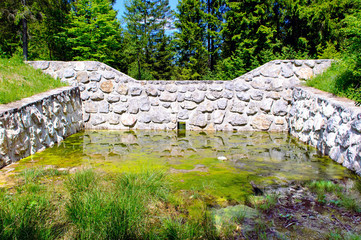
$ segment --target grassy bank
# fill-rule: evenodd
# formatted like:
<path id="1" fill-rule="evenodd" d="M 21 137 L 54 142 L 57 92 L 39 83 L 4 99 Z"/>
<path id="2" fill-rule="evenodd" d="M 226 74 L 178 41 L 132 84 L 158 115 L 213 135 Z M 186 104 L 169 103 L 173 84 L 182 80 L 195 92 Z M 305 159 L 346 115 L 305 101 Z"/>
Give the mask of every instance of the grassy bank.
<path id="1" fill-rule="evenodd" d="M 205 198 L 199 193 L 183 191 L 174 191 L 170 183 L 170 176 L 160 172 L 127 173 L 107 174 L 90 169 L 80 170 L 74 174 L 50 168 L 51 169 L 28 169 L 15 176 L 18 183 L 16 187 L 0 189 L 0 239 L 271 239 L 292 239 L 301 234 L 306 240 L 310 236 L 321 236 L 328 239 L 359 239 L 360 233 L 358 218 L 360 214 L 359 193 L 361 189 L 359 182 L 351 188 L 328 181 L 315 181 L 302 185 L 291 186 L 285 194 L 272 193 L 261 196 L 249 196 L 244 204 L 225 207 L 207 205 Z M 328 217 L 345 221 L 340 227 L 336 224 L 329 228 L 331 223 L 326 223 L 325 213 L 333 216 Z M 314 216 L 323 220 L 315 222 Z M 308 205 L 315 199 L 311 206 L 312 212 Z M 319 213 L 314 213 L 319 209 L 324 209 Z M 347 222 L 350 218 L 356 222 Z M 343 227 L 350 226 L 350 230 Z M 308 219 L 303 218 L 309 215 Z"/>
<path id="2" fill-rule="evenodd" d="M 19 100 L 26 97 L 29 97 L 38 93 L 44 92 L 48 90 L 64 86 L 66 86 L 66 84 L 47 75 L 41 72 L 41 70 L 37 70 L 30 66 L 24 63 L 20 57 L 16 56 L 9 59 L 5 58 L 0 58 L 0 104 L 3 104 Z"/>
<path id="3" fill-rule="evenodd" d="M 346 62 L 339 60 L 341 61 L 334 62 L 329 69 L 322 74 L 318 75 L 310 80 L 307 81 L 307 85 L 336 95 L 341 97 L 345 97 L 358 102 L 361 102 L 361 89 L 360 80 L 354 75 L 352 70 L 350 70 Z"/>
<path id="4" fill-rule="evenodd" d="M 167 176 L 160 172 L 146 172 L 139 174 L 123 174 L 105 175 L 90 169 L 81 171 L 72 175 L 52 169 L 31 169 L 23 172 L 18 178 L 19 183 L 17 187 L 6 190 L 2 189 L 0 196 L 0 239 L 196 239 L 212 239 L 217 238 L 214 225 L 205 207 L 196 205 L 199 216 L 190 216 L 186 209 L 186 201 L 170 192 Z"/>

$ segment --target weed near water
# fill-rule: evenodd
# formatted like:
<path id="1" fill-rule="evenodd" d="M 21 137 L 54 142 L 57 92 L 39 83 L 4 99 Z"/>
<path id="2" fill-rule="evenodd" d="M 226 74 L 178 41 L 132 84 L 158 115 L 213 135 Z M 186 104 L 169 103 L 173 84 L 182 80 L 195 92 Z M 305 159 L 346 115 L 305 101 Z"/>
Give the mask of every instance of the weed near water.
<path id="1" fill-rule="evenodd" d="M 127 173 L 113 178 L 106 181 L 92 170 L 86 170 L 70 177 L 66 184 L 67 188 L 70 193 L 70 199 L 66 206 L 67 215 L 73 225 L 74 223 L 76 231 L 75 236 L 79 239 L 137 239 L 146 238 L 153 233 L 151 231 L 152 227 L 151 224 L 153 213 L 151 207 L 156 201 L 165 200 L 167 195 L 167 191 L 165 186 L 164 175 L 158 172 L 147 172 L 139 174 Z"/>
<path id="2" fill-rule="evenodd" d="M 51 220 L 59 208 L 51 202 L 52 196 L 45 186 L 38 182 L 38 178 L 48 172 L 48 170 L 34 169 L 24 171 L 20 176 L 21 180 L 15 191 L 0 189 L 0 239 L 55 239 L 60 233 L 62 231 L 60 227 L 62 224 L 60 221 L 56 223 Z"/>
<path id="3" fill-rule="evenodd" d="M 355 181 L 355 187 L 354 185 L 355 190 L 346 188 L 341 186 L 340 184 L 336 184 L 331 181 L 326 181 L 323 180 L 319 181 L 313 181 L 306 185 L 311 191 L 317 194 L 317 198 L 318 202 L 324 204 L 331 203 L 336 205 L 340 205 L 348 210 L 356 212 L 361 212 L 361 202 L 357 199 L 359 198 L 358 185 L 358 181 Z"/>

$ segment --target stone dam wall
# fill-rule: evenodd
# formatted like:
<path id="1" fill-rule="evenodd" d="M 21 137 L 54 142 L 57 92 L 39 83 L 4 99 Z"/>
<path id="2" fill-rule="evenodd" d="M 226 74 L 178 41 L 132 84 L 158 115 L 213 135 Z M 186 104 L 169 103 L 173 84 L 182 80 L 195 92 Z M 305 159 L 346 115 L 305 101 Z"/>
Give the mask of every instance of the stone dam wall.
<path id="1" fill-rule="evenodd" d="M 288 113 L 291 107 L 292 97 L 292 88 L 300 82 L 320 73 L 330 66 L 331 60 L 287 60 L 283 61 L 272 61 L 242 76 L 231 81 L 138 81 L 99 62 L 55 62 L 41 61 L 29 63 L 35 67 L 74 86 L 78 86 L 81 92 L 81 98 L 83 102 L 83 118 L 86 129 L 155 129 L 170 130 L 177 129 L 177 122 L 184 122 L 187 130 L 225 130 L 248 131 L 288 131 Z"/>
<path id="2" fill-rule="evenodd" d="M 324 154 L 329 155 L 332 159 L 361 174 L 360 164 L 361 134 L 361 108 L 355 107 L 352 101 L 333 97 L 332 95 L 311 88 L 301 87 L 300 83 L 322 72 L 331 65 L 331 60 L 286 60 L 270 62 L 231 81 L 138 81 L 102 63 L 96 62 L 66 62 L 44 61 L 28 62 L 33 66 L 51 75 L 69 83 L 73 88 L 63 90 L 53 90 L 57 93 L 46 93 L 31 104 L 26 100 L 25 106 L 13 107 L 0 106 L 0 162 L 2 166 L 43 149 L 84 128 L 89 129 L 149 129 L 170 130 L 177 129 L 177 123 L 184 123 L 187 130 L 266 131 L 287 131 L 301 140 L 316 147 Z M 25 143 L 23 148 L 21 143 Z"/>
<path id="3" fill-rule="evenodd" d="M 292 106 L 289 115 L 289 119 L 290 133 L 302 141 L 307 143 L 317 148 L 321 153 L 329 156 L 330 158 L 361 175 L 361 107 L 355 106 L 354 102 L 344 98 L 335 97 L 331 94 L 309 87 L 296 87 L 293 91 L 293 97 Z"/>
<path id="4" fill-rule="evenodd" d="M 26 157 L 62 141 L 65 137 L 69 136 L 83 129 L 82 108 L 79 89 L 76 87 L 64 87 L 30 97 L 10 104 L 0 105 L 0 167 L 2 167 Z"/>

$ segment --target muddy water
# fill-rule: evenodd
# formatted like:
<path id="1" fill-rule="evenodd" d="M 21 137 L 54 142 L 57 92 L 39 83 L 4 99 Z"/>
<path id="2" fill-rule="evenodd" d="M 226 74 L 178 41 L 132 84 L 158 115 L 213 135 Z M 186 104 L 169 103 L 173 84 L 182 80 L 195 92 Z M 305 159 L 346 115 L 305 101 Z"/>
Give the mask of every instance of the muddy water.
<path id="1" fill-rule="evenodd" d="M 257 132 L 245 133 L 215 132 L 211 133 L 197 132 L 187 132 L 182 134 L 170 131 L 86 131 L 71 136 L 60 144 L 22 160 L 15 166 L 15 172 L 27 167 L 50 166 L 69 169 L 81 166 L 91 166 L 105 171 L 116 172 L 122 172 L 127 171 L 136 172 L 156 169 L 168 172 L 174 189 L 200 192 L 219 202 L 226 201 L 241 201 L 247 195 L 252 193 L 251 181 L 255 182 L 260 188 L 272 185 L 282 185 L 294 180 L 337 179 L 354 176 L 350 171 L 329 159 L 318 154 L 316 149 L 302 143 L 287 134 Z"/>

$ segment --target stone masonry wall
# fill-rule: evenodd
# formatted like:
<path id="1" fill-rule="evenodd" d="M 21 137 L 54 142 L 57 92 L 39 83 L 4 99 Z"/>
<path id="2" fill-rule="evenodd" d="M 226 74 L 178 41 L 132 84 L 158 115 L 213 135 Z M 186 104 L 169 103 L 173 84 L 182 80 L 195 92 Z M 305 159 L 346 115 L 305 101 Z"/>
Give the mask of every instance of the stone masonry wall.
<path id="1" fill-rule="evenodd" d="M 355 106 L 353 101 L 347 99 L 335 97 L 332 94 L 323 92 L 319 90 L 307 87 L 296 87 L 293 92 L 293 97 L 289 120 L 290 126 L 290 133 L 304 142 L 316 147 L 324 154 L 330 156 L 330 158 L 361 175 L 361 108 Z"/>
<path id="2" fill-rule="evenodd" d="M 286 60 L 284 61 L 272 61 L 242 76 L 231 81 L 138 81 L 102 63 L 96 62 L 51 62 L 47 61 L 29 62 L 33 66 L 74 86 L 79 86 L 83 103 L 83 113 L 85 128 L 90 129 L 176 129 L 178 122 L 185 122 L 187 130 L 237 130 L 288 131 L 288 114 L 291 107 L 292 97 L 292 88 L 301 81 L 320 73 L 331 65 L 331 60 Z"/>
<path id="3" fill-rule="evenodd" d="M 65 87 L 57 89 L 15 102 L 8 104 L 0 105 L 0 168 L 4 166 L 42 150 L 55 144 L 63 140 L 64 138 L 77 132 L 83 128 L 82 109 L 82 105 L 80 97 L 80 90 L 76 87 Z"/>

